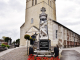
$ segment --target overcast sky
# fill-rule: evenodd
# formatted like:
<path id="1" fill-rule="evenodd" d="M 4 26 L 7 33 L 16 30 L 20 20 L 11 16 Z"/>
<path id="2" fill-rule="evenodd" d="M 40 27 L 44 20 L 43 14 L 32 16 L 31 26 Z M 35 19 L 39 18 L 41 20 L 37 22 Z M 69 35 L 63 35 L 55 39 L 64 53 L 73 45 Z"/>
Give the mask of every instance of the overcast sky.
<path id="1" fill-rule="evenodd" d="M 0 0 L 0 38 L 1 40 L 2 36 L 11 37 L 13 41 L 19 38 L 20 38 L 20 27 L 25 21 L 25 14 L 26 0 Z M 56 11 L 57 21 L 70 29 L 79 34 L 80 34 L 80 0 L 56 0 Z"/>

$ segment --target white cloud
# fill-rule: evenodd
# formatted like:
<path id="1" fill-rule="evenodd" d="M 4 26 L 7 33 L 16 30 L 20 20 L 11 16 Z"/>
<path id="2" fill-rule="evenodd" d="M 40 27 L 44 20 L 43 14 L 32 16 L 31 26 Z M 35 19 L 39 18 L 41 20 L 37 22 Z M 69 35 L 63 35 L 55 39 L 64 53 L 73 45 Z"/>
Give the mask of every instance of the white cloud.
<path id="1" fill-rule="evenodd" d="M 8 36 L 12 38 L 13 40 L 17 40 L 15 39 L 20 38 L 20 27 L 25 21 L 25 12 L 26 4 L 26 0 L 0 0 L 0 38 L 3 36 Z M 80 0 L 56 0 L 56 7 L 57 21 L 64 25 L 65 26 L 78 33 L 79 35 L 80 33 L 80 27 L 79 29 L 80 23 Z"/>
<path id="2" fill-rule="evenodd" d="M 7 1 L 3 0 L 0 0 L 0 38 L 2 38 L 2 36 L 8 36 L 12 38 L 13 40 L 17 40 L 15 39 L 20 38 L 20 26 L 24 23 L 25 19 L 25 12 L 26 0 L 22 1 L 24 0 L 5 0 Z"/>
<path id="3" fill-rule="evenodd" d="M 79 30 L 80 31 L 79 25 L 80 27 L 80 0 L 56 0 L 56 9 L 57 17 L 57 21 L 64 25 L 65 26 L 66 26 L 72 30 L 78 33 L 79 34 L 80 34 Z M 76 29 L 75 30 L 75 28 L 76 28 Z"/>

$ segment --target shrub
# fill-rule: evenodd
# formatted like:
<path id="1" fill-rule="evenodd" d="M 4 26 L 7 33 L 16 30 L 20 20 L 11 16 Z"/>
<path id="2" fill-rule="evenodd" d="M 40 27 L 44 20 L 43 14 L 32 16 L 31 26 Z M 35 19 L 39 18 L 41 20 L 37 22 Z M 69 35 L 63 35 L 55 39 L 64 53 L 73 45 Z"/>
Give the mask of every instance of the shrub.
<path id="1" fill-rule="evenodd" d="M 6 45 L 4 44 L 2 44 L 1 47 L 6 47 Z"/>
<path id="2" fill-rule="evenodd" d="M 27 33 L 24 37 L 24 38 L 29 40 L 30 39 L 30 35 L 27 35 Z"/>
<path id="3" fill-rule="evenodd" d="M 35 41 L 35 39 L 32 40 Z"/>
<path id="4" fill-rule="evenodd" d="M 7 45 L 5 46 L 8 48 L 11 46 Z"/>
<path id="5" fill-rule="evenodd" d="M 3 44 L 2 43 L 1 47 L 5 47 L 9 48 L 11 46 Z"/>
<path id="6" fill-rule="evenodd" d="M 29 39 L 30 40 L 32 40 L 31 36 Z"/>

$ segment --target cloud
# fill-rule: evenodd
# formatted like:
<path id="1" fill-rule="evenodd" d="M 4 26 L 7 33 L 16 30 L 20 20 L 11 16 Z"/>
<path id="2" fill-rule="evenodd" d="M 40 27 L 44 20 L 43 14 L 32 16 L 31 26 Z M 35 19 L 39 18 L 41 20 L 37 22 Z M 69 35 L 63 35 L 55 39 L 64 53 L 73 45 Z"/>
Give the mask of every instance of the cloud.
<path id="1" fill-rule="evenodd" d="M 57 21 L 59 22 L 70 29 L 78 33 L 79 34 L 80 34 L 79 30 L 80 31 L 79 25 L 80 27 L 80 0 L 56 0 L 56 7 Z M 76 28 L 76 29 L 75 30 L 75 28 Z"/>
<path id="2" fill-rule="evenodd" d="M 20 36 L 20 34 L 17 29 L 13 30 L 4 30 L 0 31 L 0 38 L 2 38 L 2 36 L 11 37 L 13 39 L 18 39 Z"/>
<path id="3" fill-rule="evenodd" d="M 24 23 L 25 19 L 25 12 L 26 0 L 22 1 L 24 0 L 5 0 L 7 1 L 4 0 L 0 0 L 0 38 L 2 38 L 2 36 L 10 36 L 13 40 L 17 40 L 15 39 L 20 38 L 20 26 Z"/>
<path id="4" fill-rule="evenodd" d="M 11 37 L 13 40 L 17 40 L 15 39 L 20 38 L 20 27 L 25 21 L 25 14 L 26 4 L 26 0 L 0 0 L 0 38 L 2 38 L 2 36 L 8 36 Z M 56 0 L 56 11 L 57 21 L 65 26 L 78 33 L 79 35 L 80 33 L 80 27 L 79 29 L 80 23 L 80 0 Z"/>

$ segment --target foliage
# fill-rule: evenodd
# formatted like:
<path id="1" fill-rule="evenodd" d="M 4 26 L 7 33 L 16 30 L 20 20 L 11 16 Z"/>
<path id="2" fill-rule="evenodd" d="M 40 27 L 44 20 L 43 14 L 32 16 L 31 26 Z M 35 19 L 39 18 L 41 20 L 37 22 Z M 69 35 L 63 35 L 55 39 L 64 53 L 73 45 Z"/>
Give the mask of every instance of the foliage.
<path id="1" fill-rule="evenodd" d="M 17 42 L 13 41 L 13 45 L 14 44 Z"/>
<path id="2" fill-rule="evenodd" d="M 5 46 L 8 48 L 11 46 L 7 45 Z"/>
<path id="3" fill-rule="evenodd" d="M 32 37 L 30 37 L 29 40 L 32 40 Z"/>
<path id="4" fill-rule="evenodd" d="M 35 39 L 32 40 L 35 41 Z"/>
<path id="5" fill-rule="evenodd" d="M 16 42 L 18 45 L 20 43 L 20 39 L 17 39 Z"/>
<path id="6" fill-rule="evenodd" d="M 3 36 L 2 39 L 5 40 L 5 38 L 7 37 Z"/>
<path id="7" fill-rule="evenodd" d="M 5 42 L 8 42 L 10 40 L 11 43 L 12 39 L 9 37 L 5 37 L 4 41 L 5 39 Z"/>
<path id="8" fill-rule="evenodd" d="M 1 47 L 5 47 L 9 48 L 11 46 L 3 44 L 2 43 Z"/>
<path id="9" fill-rule="evenodd" d="M 24 38 L 30 40 L 30 44 L 33 45 L 35 40 L 35 38 L 34 40 L 31 36 L 30 38 L 30 35 L 26 35 L 28 34 L 24 35 Z"/>
<path id="10" fill-rule="evenodd" d="M 6 47 L 6 45 L 4 44 L 2 44 L 1 47 Z"/>
<path id="11" fill-rule="evenodd" d="M 9 38 L 10 37 L 5 37 L 5 42 L 8 42 Z"/>
<path id="12" fill-rule="evenodd" d="M 30 35 L 26 35 L 28 34 L 24 35 L 24 38 L 30 40 Z"/>

